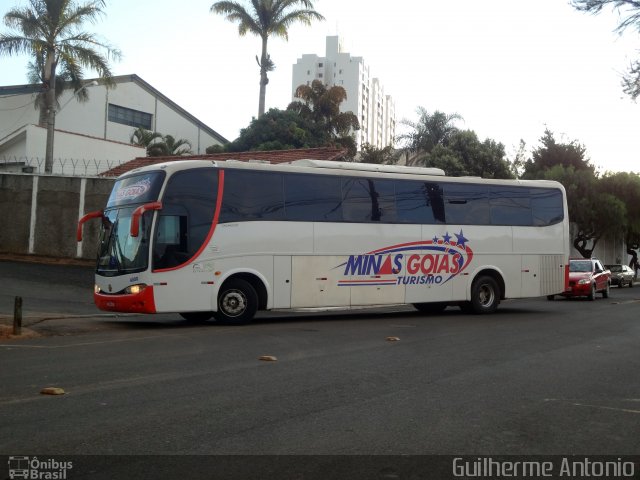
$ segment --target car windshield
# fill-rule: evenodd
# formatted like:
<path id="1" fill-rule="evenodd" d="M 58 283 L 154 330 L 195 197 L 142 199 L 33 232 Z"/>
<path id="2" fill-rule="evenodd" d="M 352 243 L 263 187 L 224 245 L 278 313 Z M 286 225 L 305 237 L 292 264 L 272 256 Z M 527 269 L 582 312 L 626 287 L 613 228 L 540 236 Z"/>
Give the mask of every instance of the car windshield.
<path id="1" fill-rule="evenodd" d="M 622 272 L 623 270 L 622 265 L 607 265 L 606 268 L 607 268 L 612 272 Z"/>
<path id="2" fill-rule="evenodd" d="M 570 261 L 570 269 L 569 267 L 570 272 L 591 272 L 592 270 L 592 264 L 590 260 L 585 260 L 583 261 Z"/>

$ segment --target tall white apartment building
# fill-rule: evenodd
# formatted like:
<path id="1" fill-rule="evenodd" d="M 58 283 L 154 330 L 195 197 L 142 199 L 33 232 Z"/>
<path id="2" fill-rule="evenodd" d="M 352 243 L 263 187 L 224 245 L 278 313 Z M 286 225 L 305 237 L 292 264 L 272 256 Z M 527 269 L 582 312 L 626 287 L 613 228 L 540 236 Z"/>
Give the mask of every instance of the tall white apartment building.
<path id="1" fill-rule="evenodd" d="M 292 83 L 292 101 L 297 99 L 293 96 L 297 87 L 304 84 L 310 85 L 313 80 L 319 80 L 329 87 L 336 85 L 343 87 L 346 91 L 348 97 L 341 105 L 341 111 L 351 111 L 358 116 L 360 124 L 360 131 L 356 132 L 357 149 L 367 143 L 377 148 L 383 148 L 394 143 L 396 123 L 395 114 L 395 107 L 392 97 L 384 94 L 384 89 L 378 78 L 371 77 L 369 68 L 364 62 L 363 57 L 355 57 L 343 51 L 342 44 L 338 36 L 326 36 L 326 52 L 324 58 L 314 54 L 303 54 L 293 66 Z"/>

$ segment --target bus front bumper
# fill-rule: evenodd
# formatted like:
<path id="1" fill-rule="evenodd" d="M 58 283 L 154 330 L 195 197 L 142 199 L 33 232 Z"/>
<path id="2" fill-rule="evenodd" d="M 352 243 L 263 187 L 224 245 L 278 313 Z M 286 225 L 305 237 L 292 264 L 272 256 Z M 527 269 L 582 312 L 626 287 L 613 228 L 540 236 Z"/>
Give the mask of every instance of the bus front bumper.
<path id="1" fill-rule="evenodd" d="M 94 301 L 99 310 L 128 313 L 156 313 L 153 290 L 153 286 L 147 286 L 138 293 L 134 294 L 107 294 L 100 292 L 94 292 Z"/>

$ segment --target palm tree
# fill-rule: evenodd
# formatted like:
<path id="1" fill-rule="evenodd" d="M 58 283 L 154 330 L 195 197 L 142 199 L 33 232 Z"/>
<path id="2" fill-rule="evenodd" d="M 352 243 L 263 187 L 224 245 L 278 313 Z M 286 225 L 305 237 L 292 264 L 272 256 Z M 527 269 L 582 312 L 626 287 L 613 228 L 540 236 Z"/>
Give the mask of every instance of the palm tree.
<path id="1" fill-rule="evenodd" d="M 147 147 L 147 156 L 172 156 L 187 155 L 192 153 L 192 147 L 190 142 L 185 139 L 180 139 L 176 140 L 172 135 L 161 136 L 161 140 L 156 142 L 151 142 Z"/>
<path id="2" fill-rule="evenodd" d="M 352 111 L 340 112 L 340 106 L 347 98 L 346 90 L 342 87 L 336 85 L 329 87 L 318 80 L 314 80 L 310 85 L 301 85 L 297 87 L 294 96 L 299 99 L 290 103 L 286 110 L 295 112 L 304 119 L 310 121 L 325 138 L 328 143 L 337 143 L 349 149 L 349 156 L 354 157 L 356 153 L 356 144 L 353 133 L 361 128 L 357 116 Z"/>
<path id="3" fill-rule="evenodd" d="M 398 136 L 398 140 L 403 141 L 407 152 L 414 155 L 429 153 L 438 145 L 446 145 L 447 140 L 459 129 L 452 123 L 458 120 L 464 120 L 458 113 L 448 114 L 437 110 L 431 114 L 423 107 L 418 107 L 417 112 L 419 116 L 419 120 L 415 122 L 405 119 L 400 123 L 410 128 L 410 132 Z"/>
<path id="4" fill-rule="evenodd" d="M 131 144 L 138 146 L 147 148 L 157 139 L 162 137 L 162 133 L 155 132 L 145 129 L 142 127 L 137 127 L 133 132 L 130 137 Z"/>
<path id="5" fill-rule="evenodd" d="M 55 117 L 57 82 L 57 71 L 60 67 L 71 81 L 81 85 L 83 77 L 83 69 L 88 68 L 96 71 L 100 77 L 108 80 L 112 77 L 108 59 L 119 59 L 121 55 L 118 50 L 99 40 L 94 34 L 83 31 L 79 28 L 86 22 L 94 23 L 104 12 L 105 0 L 90 0 L 83 4 L 78 4 L 72 0 L 29 0 L 29 7 L 15 7 L 5 14 L 4 22 L 12 31 L 0 34 L 0 54 L 29 54 L 35 59 L 30 68 L 32 72 L 36 72 L 42 82 L 45 99 L 43 105 L 47 111 L 47 143 L 45 159 L 45 172 L 51 173 L 53 161 L 53 140 Z"/>
<path id="6" fill-rule="evenodd" d="M 272 34 L 288 40 L 288 29 L 294 22 L 300 22 L 306 25 L 310 25 L 312 20 L 324 20 L 323 16 L 314 10 L 312 1 L 308 0 L 250 0 L 250 5 L 248 9 L 239 2 L 222 0 L 214 3 L 209 10 L 214 13 L 225 15 L 227 20 L 238 23 L 238 30 L 240 37 L 250 33 L 260 37 L 262 43 L 261 54 L 258 64 L 260 68 L 260 88 L 258 116 L 262 116 L 265 111 L 266 88 L 268 81 L 267 71 L 272 71 L 275 67 L 267 50 L 268 39 Z"/>

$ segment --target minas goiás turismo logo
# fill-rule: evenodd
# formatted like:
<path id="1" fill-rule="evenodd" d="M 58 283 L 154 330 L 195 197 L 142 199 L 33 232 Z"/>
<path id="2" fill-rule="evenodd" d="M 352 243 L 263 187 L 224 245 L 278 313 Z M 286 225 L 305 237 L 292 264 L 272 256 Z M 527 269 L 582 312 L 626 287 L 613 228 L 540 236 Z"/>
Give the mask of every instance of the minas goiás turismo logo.
<path id="1" fill-rule="evenodd" d="M 473 251 L 467 244 L 468 240 L 461 232 L 451 237 L 448 232 L 442 237 L 437 236 L 429 240 L 398 244 L 382 248 L 363 254 L 349 256 L 347 261 L 335 267 L 335 269 L 342 268 L 344 277 L 350 277 L 338 281 L 339 286 L 403 285 L 439 285 L 445 283 L 465 270 L 473 259 Z"/>

